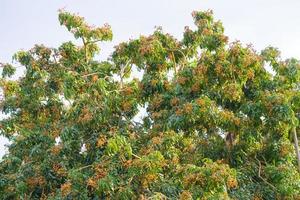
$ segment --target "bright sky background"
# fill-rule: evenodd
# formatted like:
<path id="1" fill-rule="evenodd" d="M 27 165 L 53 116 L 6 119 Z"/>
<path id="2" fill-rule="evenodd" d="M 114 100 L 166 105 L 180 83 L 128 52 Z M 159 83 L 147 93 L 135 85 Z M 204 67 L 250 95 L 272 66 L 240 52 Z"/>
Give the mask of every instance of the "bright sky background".
<path id="1" fill-rule="evenodd" d="M 57 19 L 58 9 L 63 8 L 68 11 L 77 13 L 84 17 L 90 23 L 96 25 L 101 25 L 108 22 L 112 27 L 114 34 L 114 40 L 110 43 L 105 43 L 101 45 L 103 49 L 101 58 L 105 59 L 112 52 L 113 46 L 122 41 L 137 37 L 141 35 L 149 34 L 153 31 L 155 26 L 162 26 L 164 31 L 170 33 L 180 39 L 185 25 L 193 25 L 191 14 L 192 10 L 203 10 L 212 9 L 215 14 L 215 18 L 221 20 L 225 27 L 225 33 L 230 37 L 230 41 L 239 40 L 245 44 L 252 43 L 255 49 L 260 50 L 269 45 L 277 47 L 281 50 L 283 58 L 294 57 L 300 59 L 300 0 L 253 0 L 249 1 L 235 0 L 0 0 L 0 62 L 11 62 L 11 58 L 14 53 L 21 49 L 29 49 L 35 44 L 44 44 L 51 47 L 56 47 L 63 42 L 73 39 L 70 33 L 60 26 Z M 2 137 L 0 140 L 0 158 L 5 152 L 4 144 L 8 142 Z"/>

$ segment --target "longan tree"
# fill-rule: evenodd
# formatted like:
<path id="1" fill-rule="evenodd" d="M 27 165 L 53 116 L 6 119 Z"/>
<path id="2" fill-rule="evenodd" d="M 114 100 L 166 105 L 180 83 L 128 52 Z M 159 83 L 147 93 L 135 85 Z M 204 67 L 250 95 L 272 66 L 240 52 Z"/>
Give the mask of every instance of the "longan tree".
<path id="1" fill-rule="evenodd" d="M 59 21 L 82 45 L 77 45 L 71 41 L 63 43 L 57 48 L 50 48 L 43 45 L 36 45 L 30 50 L 17 52 L 14 56 L 14 65 L 24 68 L 24 74 L 17 79 L 11 78 L 17 68 L 11 64 L 2 64 L 2 76 L 0 83 L 2 89 L 1 110 L 7 116 L 0 121 L 1 134 L 10 140 L 8 152 L 0 161 L 0 199 L 95 199 L 217 199 L 300 199 L 300 160 L 297 134 L 300 114 L 300 95 L 299 91 L 300 71 L 300 62 L 294 58 L 285 60 L 281 59 L 279 51 L 271 46 L 260 52 L 256 52 L 250 45 L 246 46 L 238 42 L 229 42 L 221 22 L 214 20 L 212 11 L 192 13 L 196 28 L 184 27 L 183 38 L 179 40 L 157 28 L 151 35 L 120 43 L 106 61 L 99 61 L 95 58 L 100 52 L 99 42 L 112 41 L 112 31 L 109 25 L 98 27 L 88 25 L 83 18 L 64 11 L 59 11 Z M 142 108 L 146 109 L 142 120 L 134 120 Z M 141 79 L 132 78 L 135 70 L 143 71 Z"/>

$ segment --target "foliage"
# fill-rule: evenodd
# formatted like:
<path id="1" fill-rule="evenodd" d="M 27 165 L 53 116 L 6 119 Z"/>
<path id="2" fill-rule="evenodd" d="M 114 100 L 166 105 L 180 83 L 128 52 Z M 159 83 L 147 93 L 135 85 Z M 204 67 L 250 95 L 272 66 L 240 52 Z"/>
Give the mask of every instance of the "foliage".
<path id="1" fill-rule="evenodd" d="M 185 26 L 182 40 L 178 40 L 158 28 L 150 36 L 143 36 L 118 45 L 107 61 L 98 61 L 94 58 L 100 51 L 98 42 L 109 41 L 113 38 L 110 26 L 94 27 L 87 24 L 83 18 L 61 10 L 58 19 L 76 38 L 82 41 L 82 46 L 75 45 L 72 41 L 66 42 L 57 48 L 49 48 L 39 44 L 27 51 L 19 51 L 13 57 L 16 63 L 25 68 L 25 74 L 17 79 L 8 79 L 16 72 L 12 64 L 2 64 L 2 77 L 0 81 L 3 97 L 0 110 L 8 116 L 0 121 L 1 134 L 10 140 L 9 151 L 2 159 L 0 165 L 0 199 L 7 199 L 204 199 L 300 199 L 300 175 L 298 171 L 291 134 L 292 128 L 297 128 L 300 115 L 300 95 L 299 91 L 300 63 L 295 59 L 281 60 L 279 50 L 270 46 L 258 54 L 250 45 L 245 46 L 238 42 L 229 43 L 221 22 L 214 20 L 212 12 L 193 12 L 195 30 Z M 140 121 L 134 121 L 135 117 L 144 106 L 147 115 Z M 135 70 L 143 70 L 142 79 L 131 79 Z M 274 73 L 267 70 L 265 66 L 270 66 Z"/>

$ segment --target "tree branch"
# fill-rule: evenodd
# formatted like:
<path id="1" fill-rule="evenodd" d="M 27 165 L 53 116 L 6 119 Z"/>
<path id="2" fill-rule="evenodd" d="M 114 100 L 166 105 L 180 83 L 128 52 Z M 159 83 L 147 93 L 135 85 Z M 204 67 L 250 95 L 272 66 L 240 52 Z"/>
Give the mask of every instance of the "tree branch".
<path id="1" fill-rule="evenodd" d="M 293 127 L 292 132 L 293 130 L 294 143 L 296 156 L 297 158 L 298 168 L 299 174 L 300 172 L 300 156 L 299 145 L 297 135 L 296 127 Z"/>
<path id="2" fill-rule="evenodd" d="M 260 160 L 257 159 L 256 154 L 255 157 L 256 161 L 258 161 L 259 166 L 258 173 L 258 177 L 265 183 L 269 186 L 276 192 L 276 187 L 270 183 L 265 179 L 261 176 L 261 168 L 262 168 Z"/>

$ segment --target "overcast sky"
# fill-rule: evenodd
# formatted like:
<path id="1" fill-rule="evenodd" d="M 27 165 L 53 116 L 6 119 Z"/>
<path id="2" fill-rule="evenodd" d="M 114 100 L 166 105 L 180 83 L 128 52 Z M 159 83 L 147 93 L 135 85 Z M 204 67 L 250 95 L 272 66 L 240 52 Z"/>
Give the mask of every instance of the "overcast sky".
<path id="1" fill-rule="evenodd" d="M 225 29 L 225 33 L 229 36 L 230 41 L 239 40 L 245 44 L 252 43 L 255 49 L 260 50 L 269 45 L 277 47 L 281 50 L 283 58 L 294 57 L 300 59 L 300 0 L 252 0 L 250 1 L 234 0 L 120 0 L 0 0 L 0 62 L 11 62 L 11 58 L 14 53 L 21 49 L 29 49 L 35 44 L 44 44 L 51 47 L 56 47 L 65 41 L 73 40 L 72 35 L 59 25 L 57 17 L 58 9 L 63 8 L 68 11 L 77 13 L 84 17 L 90 23 L 94 25 L 102 25 L 108 22 L 112 27 L 114 34 L 113 42 L 101 44 L 102 49 L 101 59 L 105 59 L 112 51 L 113 46 L 123 41 L 143 35 L 149 34 L 153 31 L 155 26 L 162 26 L 164 31 L 172 34 L 179 39 L 182 37 L 183 28 L 187 25 L 192 26 L 193 24 L 191 13 L 194 10 L 204 10 L 211 9 L 214 11 L 215 17 L 223 22 Z M 4 153 L 4 145 L 7 141 L 0 137 L 0 158 Z"/>

